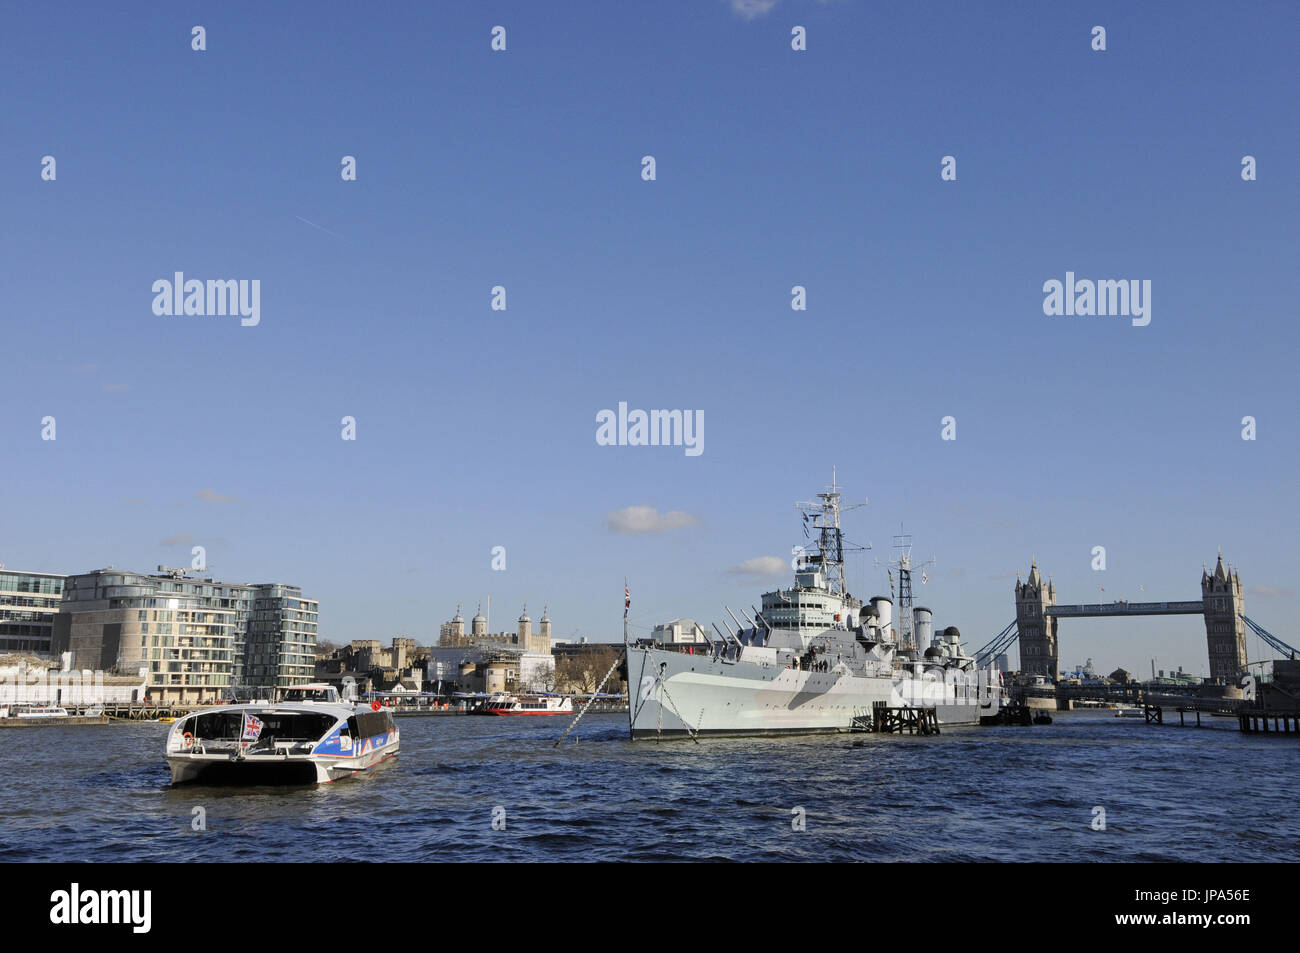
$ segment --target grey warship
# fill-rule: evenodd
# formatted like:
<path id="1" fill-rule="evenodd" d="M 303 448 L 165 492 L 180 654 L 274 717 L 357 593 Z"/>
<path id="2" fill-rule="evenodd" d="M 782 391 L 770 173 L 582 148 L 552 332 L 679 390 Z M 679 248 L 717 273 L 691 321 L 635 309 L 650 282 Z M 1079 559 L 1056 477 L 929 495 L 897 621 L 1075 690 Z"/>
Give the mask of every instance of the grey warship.
<path id="1" fill-rule="evenodd" d="M 951 626 L 935 636 L 930 609 L 915 607 L 910 616 L 913 645 L 900 645 L 894 625 L 892 598 L 878 595 L 865 603 L 846 592 L 843 561 L 844 542 L 840 526 L 841 490 L 835 481 L 811 503 L 800 504 L 805 524 L 817 529 L 816 550 L 795 563 L 794 586 L 765 593 L 753 619 L 743 611 L 735 629 L 715 629 L 717 640 L 679 652 L 642 640 L 627 645 L 630 734 L 635 739 L 720 735 L 775 735 L 849 731 L 871 720 L 874 706 L 933 708 L 941 726 L 975 725 L 999 711 L 1001 691 L 1000 674 L 980 668 L 962 649 L 959 630 Z"/>

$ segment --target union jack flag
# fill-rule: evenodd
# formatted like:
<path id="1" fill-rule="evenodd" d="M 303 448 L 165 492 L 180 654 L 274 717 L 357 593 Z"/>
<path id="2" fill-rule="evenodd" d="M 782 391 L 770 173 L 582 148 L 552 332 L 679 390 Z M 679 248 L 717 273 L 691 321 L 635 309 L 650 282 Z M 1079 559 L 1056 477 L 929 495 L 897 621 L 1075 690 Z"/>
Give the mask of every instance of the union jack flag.
<path id="1" fill-rule="evenodd" d="M 263 726 L 262 720 L 248 713 L 244 713 L 242 725 L 241 740 L 246 741 L 256 741 L 260 736 Z"/>
<path id="2" fill-rule="evenodd" d="M 630 589 L 625 584 L 625 620 L 628 616 L 628 612 L 630 609 Z"/>

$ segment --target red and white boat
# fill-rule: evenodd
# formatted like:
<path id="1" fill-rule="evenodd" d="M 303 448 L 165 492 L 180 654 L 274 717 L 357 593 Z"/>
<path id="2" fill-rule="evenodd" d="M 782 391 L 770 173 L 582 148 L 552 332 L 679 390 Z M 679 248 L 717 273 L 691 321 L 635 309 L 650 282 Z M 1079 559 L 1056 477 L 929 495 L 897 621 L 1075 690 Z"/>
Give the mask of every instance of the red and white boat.
<path id="1" fill-rule="evenodd" d="M 518 695 L 499 693 L 489 697 L 482 708 L 483 714 L 504 716 L 525 715 L 551 715 L 572 714 L 574 710 L 571 698 L 557 695 Z"/>

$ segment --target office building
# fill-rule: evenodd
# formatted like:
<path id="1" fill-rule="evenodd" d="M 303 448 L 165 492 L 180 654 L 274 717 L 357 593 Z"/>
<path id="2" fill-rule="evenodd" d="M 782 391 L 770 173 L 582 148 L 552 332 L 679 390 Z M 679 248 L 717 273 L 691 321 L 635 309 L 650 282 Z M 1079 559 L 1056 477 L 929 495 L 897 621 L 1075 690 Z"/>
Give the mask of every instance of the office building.
<path id="1" fill-rule="evenodd" d="M 59 574 L 17 571 L 0 568 L 0 653 L 23 653 L 40 656 L 50 656 L 53 623 L 61 601 L 65 577 Z"/>

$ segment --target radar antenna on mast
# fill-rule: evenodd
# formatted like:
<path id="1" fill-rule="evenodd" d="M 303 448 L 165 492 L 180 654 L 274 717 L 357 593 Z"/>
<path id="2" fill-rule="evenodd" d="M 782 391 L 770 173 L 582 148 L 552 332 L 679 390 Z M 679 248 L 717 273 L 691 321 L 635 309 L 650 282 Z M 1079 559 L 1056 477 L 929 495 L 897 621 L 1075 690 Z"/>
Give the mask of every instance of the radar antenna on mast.
<path id="1" fill-rule="evenodd" d="M 898 605 L 899 644 L 901 649 L 922 650 L 915 643 L 913 610 L 912 571 L 922 570 L 922 583 L 926 581 L 925 568 L 934 565 L 936 560 L 932 558 L 923 563 L 913 564 L 911 558 L 912 538 L 910 534 L 903 534 L 900 523 L 900 534 L 894 537 L 894 548 L 900 550 L 899 556 L 883 564 L 897 569 L 899 578 Z M 877 567 L 882 566 L 881 562 L 877 559 Z"/>
<path id="2" fill-rule="evenodd" d="M 818 531 L 817 552 L 804 558 L 804 562 L 818 566 L 823 575 L 827 589 L 831 592 L 842 595 L 846 595 L 843 561 L 844 552 L 846 548 L 839 522 L 839 513 L 864 507 L 869 503 L 865 498 L 862 502 L 842 506 L 835 466 L 832 481 L 824 493 L 817 493 L 818 500 L 802 502 L 796 504 L 803 518 L 806 536 L 810 522 L 812 527 Z M 865 546 L 848 545 L 849 550 L 863 550 L 871 548 L 869 543 Z"/>

